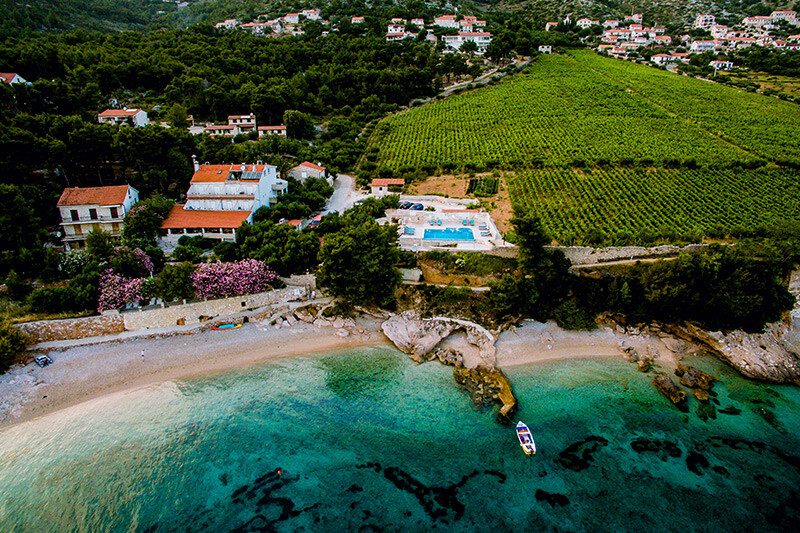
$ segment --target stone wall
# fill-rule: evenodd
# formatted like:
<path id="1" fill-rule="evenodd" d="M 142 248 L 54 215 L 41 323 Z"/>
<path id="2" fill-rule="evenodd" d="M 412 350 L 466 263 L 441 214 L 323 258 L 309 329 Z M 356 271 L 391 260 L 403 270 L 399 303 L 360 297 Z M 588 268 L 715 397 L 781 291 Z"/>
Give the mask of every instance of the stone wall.
<path id="1" fill-rule="evenodd" d="M 647 248 L 636 246 L 596 248 L 583 246 L 561 247 L 545 247 L 551 249 L 560 249 L 574 265 L 584 265 L 604 263 L 615 261 L 640 259 L 675 256 L 684 253 L 700 251 L 706 249 L 709 245 L 701 244 L 691 244 L 681 248 L 673 245 L 665 245 Z"/>
<path id="2" fill-rule="evenodd" d="M 33 344 L 45 342 L 69 339 L 75 339 L 120 333 L 126 329 L 121 315 L 105 315 L 71 319 L 37 321 L 20 324 L 15 327 L 27 335 Z"/>
<path id="3" fill-rule="evenodd" d="M 132 331 L 159 328 L 180 325 L 189 325 L 198 324 L 220 316 L 231 315 L 269 305 L 274 305 L 305 298 L 308 293 L 307 288 L 300 286 L 291 286 L 283 289 L 268 291 L 263 293 L 225 298 L 215 299 L 148 309 L 126 311 L 121 314 L 125 330 Z"/>

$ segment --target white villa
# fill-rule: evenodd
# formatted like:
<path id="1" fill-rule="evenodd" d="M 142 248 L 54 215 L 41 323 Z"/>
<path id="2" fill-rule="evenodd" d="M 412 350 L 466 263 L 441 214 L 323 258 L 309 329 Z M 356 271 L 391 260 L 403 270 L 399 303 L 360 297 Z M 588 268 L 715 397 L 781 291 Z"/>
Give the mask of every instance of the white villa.
<path id="1" fill-rule="evenodd" d="M 87 235 L 93 230 L 110 232 L 113 237 L 119 237 L 123 227 L 123 220 L 125 216 L 139 199 L 138 191 L 129 185 L 93 187 L 81 188 L 65 188 L 57 204 L 62 220 L 61 225 L 64 233 L 62 239 L 67 250 L 84 248 Z"/>
<path id="2" fill-rule="evenodd" d="M 288 182 L 278 178 L 276 167 L 259 163 L 254 165 L 199 165 L 195 160 L 195 169 L 184 205 L 176 205 L 163 222 L 161 228 L 162 239 L 176 240 L 182 235 L 202 236 L 222 240 L 235 240 L 237 228 L 244 222 L 252 222 L 252 213 L 262 206 L 272 206 L 288 189 Z"/>
<path id="3" fill-rule="evenodd" d="M 132 125 L 138 127 L 146 126 L 148 123 L 148 117 L 146 112 L 140 109 L 134 108 L 124 108 L 122 109 L 109 109 L 104 111 L 98 115 L 98 122 L 101 124 L 124 125 Z"/>
<path id="4" fill-rule="evenodd" d="M 442 37 L 447 47 L 457 50 L 460 50 L 463 44 L 469 41 L 474 42 L 477 46 L 477 53 L 481 54 L 485 52 L 492 39 L 491 33 L 487 32 L 461 32 L 456 35 L 443 35 Z"/>

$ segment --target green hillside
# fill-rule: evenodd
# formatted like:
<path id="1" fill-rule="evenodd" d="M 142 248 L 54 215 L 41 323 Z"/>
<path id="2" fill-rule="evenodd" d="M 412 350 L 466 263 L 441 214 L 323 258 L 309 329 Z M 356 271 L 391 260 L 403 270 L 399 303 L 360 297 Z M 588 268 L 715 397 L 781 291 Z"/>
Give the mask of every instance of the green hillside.
<path id="1" fill-rule="evenodd" d="M 800 145 L 796 142 L 800 124 L 800 106 L 790 103 L 627 62 L 605 58 L 588 51 L 575 51 L 568 55 L 542 56 L 524 73 L 487 88 L 466 93 L 392 115 L 379 124 L 361 169 L 388 172 L 484 171 L 496 168 L 513 169 L 506 178 L 513 203 L 536 210 L 557 238 L 578 237 L 597 227 L 609 235 L 622 231 L 700 230 L 707 233 L 786 220 L 800 220 Z"/>

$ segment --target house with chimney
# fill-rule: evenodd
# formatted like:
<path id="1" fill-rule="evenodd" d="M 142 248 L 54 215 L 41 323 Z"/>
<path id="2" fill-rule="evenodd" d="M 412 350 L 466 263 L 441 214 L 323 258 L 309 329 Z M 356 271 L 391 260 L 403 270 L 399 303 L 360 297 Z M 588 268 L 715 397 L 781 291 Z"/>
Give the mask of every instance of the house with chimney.
<path id="1" fill-rule="evenodd" d="M 118 238 L 122 233 L 124 217 L 139 199 L 139 194 L 137 190 L 129 185 L 65 188 L 57 203 L 61 219 L 62 235 L 62 240 L 67 250 L 85 248 L 86 238 L 91 231 L 104 231 L 110 233 L 113 238 Z"/>
<path id="2" fill-rule="evenodd" d="M 183 235 L 198 236 L 227 241 L 235 241 L 236 232 L 243 222 L 251 223 L 253 213 L 261 207 L 274 205 L 288 190 L 288 183 L 279 177 L 275 166 L 261 163 L 251 164 L 199 165 L 195 160 L 194 165 L 195 170 L 188 189 L 185 204 L 175 205 L 161 225 L 161 240 L 172 244 Z"/>

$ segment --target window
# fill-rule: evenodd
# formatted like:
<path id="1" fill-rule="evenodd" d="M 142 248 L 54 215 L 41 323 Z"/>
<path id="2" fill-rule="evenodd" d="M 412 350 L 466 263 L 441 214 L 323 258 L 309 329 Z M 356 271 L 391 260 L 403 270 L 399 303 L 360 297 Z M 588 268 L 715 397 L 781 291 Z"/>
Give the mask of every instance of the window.
<path id="1" fill-rule="evenodd" d="M 231 234 L 233 233 L 233 229 L 231 228 L 223 228 L 222 231 L 222 233 L 227 234 Z"/>
<path id="2" fill-rule="evenodd" d="M 110 209 L 111 217 L 114 218 L 118 218 L 118 208 L 116 207 L 111 207 Z"/>
<path id="3" fill-rule="evenodd" d="M 79 210 L 73 209 L 71 211 L 70 209 L 71 220 L 73 221 L 77 221 L 79 220 L 79 216 L 78 211 Z"/>
<path id="4" fill-rule="evenodd" d="M 90 208 L 89 211 L 89 215 L 91 220 L 97 220 L 97 210 L 93 208 Z"/>
<path id="5" fill-rule="evenodd" d="M 115 233 L 119 232 L 120 228 L 120 224 L 116 222 L 112 223 L 112 232 Z"/>

